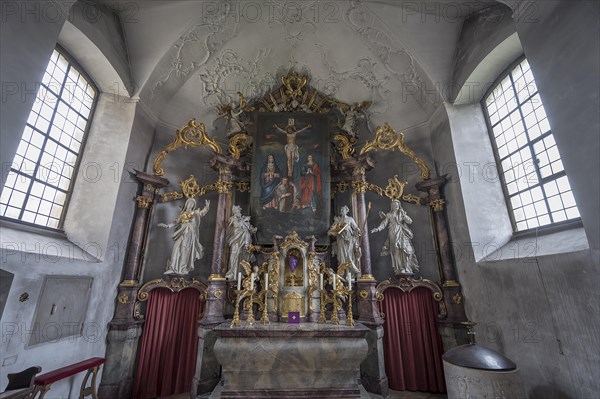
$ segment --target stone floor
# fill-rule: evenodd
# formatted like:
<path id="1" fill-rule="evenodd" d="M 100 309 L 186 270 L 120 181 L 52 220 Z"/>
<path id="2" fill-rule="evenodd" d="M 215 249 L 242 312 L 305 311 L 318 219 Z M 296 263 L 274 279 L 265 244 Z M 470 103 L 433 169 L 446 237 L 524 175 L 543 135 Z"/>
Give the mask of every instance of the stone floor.
<path id="1" fill-rule="evenodd" d="M 444 394 L 433 393 L 425 392 L 398 391 L 397 391 L 390 390 L 390 394 L 388 399 L 445 399 L 448 397 Z M 162 399 L 189 399 L 189 394 L 181 394 L 177 395 L 161 398 Z M 379 399 L 382 397 L 377 395 L 372 395 L 373 399 Z"/>

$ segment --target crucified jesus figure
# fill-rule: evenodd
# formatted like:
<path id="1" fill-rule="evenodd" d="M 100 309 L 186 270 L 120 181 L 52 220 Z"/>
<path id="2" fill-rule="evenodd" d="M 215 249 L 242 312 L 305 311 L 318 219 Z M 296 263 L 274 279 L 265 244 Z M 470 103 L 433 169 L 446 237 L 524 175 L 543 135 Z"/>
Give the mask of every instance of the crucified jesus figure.
<path id="1" fill-rule="evenodd" d="M 285 146 L 285 150 L 287 158 L 287 174 L 288 178 L 293 178 L 293 173 L 294 163 L 298 162 L 299 158 L 299 154 L 298 147 L 296 143 L 296 135 L 312 127 L 310 124 L 300 130 L 296 130 L 295 125 L 288 125 L 284 128 L 281 128 L 275 124 L 272 126 L 278 131 L 287 135 L 287 143 Z"/>

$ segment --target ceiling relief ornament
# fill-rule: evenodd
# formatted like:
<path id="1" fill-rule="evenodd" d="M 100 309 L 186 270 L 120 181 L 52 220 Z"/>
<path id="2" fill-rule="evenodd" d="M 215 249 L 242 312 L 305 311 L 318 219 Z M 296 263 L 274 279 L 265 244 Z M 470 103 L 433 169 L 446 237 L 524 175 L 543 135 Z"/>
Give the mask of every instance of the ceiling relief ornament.
<path id="1" fill-rule="evenodd" d="M 219 12 L 206 14 L 200 18 L 201 22 L 194 26 L 178 39 L 171 50 L 165 57 L 172 57 L 170 65 L 153 86 L 151 92 L 151 98 L 154 98 L 159 89 L 174 78 L 185 80 L 194 72 L 207 63 L 215 52 L 238 34 L 239 30 L 239 21 L 235 18 L 227 18 L 232 8 L 231 1 L 227 0 L 219 8 Z"/>
<path id="2" fill-rule="evenodd" d="M 274 75 L 270 73 L 261 74 L 265 61 L 271 52 L 271 48 L 260 48 L 254 57 L 246 60 L 231 49 L 226 49 L 221 52 L 215 57 L 214 66 L 205 69 L 198 75 L 203 85 L 205 94 L 202 99 L 203 103 L 209 107 L 220 107 L 224 104 L 233 102 L 236 95 L 241 90 L 245 96 L 258 94 L 263 92 L 265 87 L 270 87 L 276 84 L 277 81 Z M 247 82 L 244 87 L 240 87 L 234 83 L 235 78 Z"/>
<path id="3" fill-rule="evenodd" d="M 297 2 L 273 2 L 268 4 L 270 8 L 268 22 L 267 26 L 275 31 L 275 27 L 280 26 L 283 30 L 283 40 L 294 49 L 298 48 L 299 43 L 303 41 L 307 35 L 316 33 L 317 29 L 317 23 L 319 20 L 319 1 L 301 1 Z"/>
<path id="4" fill-rule="evenodd" d="M 377 17 L 373 15 L 361 0 L 352 0 L 344 16 L 344 20 L 350 28 L 354 30 L 388 71 L 408 90 L 419 90 L 419 95 L 412 95 L 425 111 L 433 111 L 440 102 L 440 98 L 427 88 L 427 82 L 421 75 L 421 71 L 417 69 L 415 59 L 406 48 L 397 46 L 393 37 L 377 26 L 380 22 Z"/>

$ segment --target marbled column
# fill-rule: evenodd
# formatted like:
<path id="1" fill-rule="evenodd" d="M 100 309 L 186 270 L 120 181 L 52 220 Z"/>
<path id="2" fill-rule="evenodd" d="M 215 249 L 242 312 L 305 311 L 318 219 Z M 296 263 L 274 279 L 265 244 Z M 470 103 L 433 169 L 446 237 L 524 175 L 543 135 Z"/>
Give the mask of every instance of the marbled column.
<path id="1" fill-rule="evenodd" d="M 374 167 L 374 161 L 366 154 L 341 161 L 340 170 L 351 172 L 351 186 L 355 197 L 357 222 L 361 230 L 361 268 L 362 276 L 357 280 L 355 297 L 358 305 L 358 321 L 368 327 L 370 331 L 367 335 L 367 340 L 369 344 L 369 356 L 360 366 L 362 384 L 371 392 L 387 397 L 389 390 L 388 381 L 385 371 L 383 353 L 383 330 L 382 326 L 383 320 L 380 314 L 376 294 L 376 281 L 372 274 L 368 222 L 367 224 L 368 210 L 365 197 L 368 184 L 364 173 Z"/>
<path id="2" fill-rule="evenodd" d="M 211 265 L 211 274 L 208 279 L 208 283 L 207 300 L 205 305 L 204 316 L 200 322 L 202 326 L 212 326 L 217 325 L 224 321 L 224 302 L 227 290 L 226 281 L 222 274 L 225 244 L 225 237 L 227 221 L 226 220 L 231 192 L 232 184 L 232 168 L 236 165 L 236 161 L 229 157 L 224 156 L 220 154 L 215 154 L 215 156 L 211 161 L 211 168 L 219 171 L 219 175 L 217 183 L 218 198 L 217 209 L 215 219 L 215 228 L 213 246 L 213 253 Z"/>
<path id="3" fill-rule="evenodd" d="M 420 191 L 428 193 L 429 201 L 433 214 L 434 232 L 440 259 L 442 281 L 442 289 L 444 293 L 444 300 L 448 314 L 447 323 L 460 323 L 468 320 L 465 311 L 463 298 L 460 285 L 457 280 L 455 262 L 452 253 L 445 212 L 445 202 L 441 194 L 441 189 L 446 182 L 446 176 L 429 179 L 416 184 L 416 188 Z"/>
<path id="4" fill-rule="evenodd" d="M 155 200 L 157 192 L 168 184 L 168 180 L 135 170 L 132 176 L 141 185 L 141 193 L 134 198 L 136 205 L 132 230 L 126 260 L 123 271 L 123 278 L 118 287 L 116 306 L 113 318 L 109 324 L 108 340 L 106 354 L 106 363 L 98 393 L 100 398 L 123 399 L 130 397 L 133 381 L 138 340 L 141 333 L 141 325 L 144 321 L 135 319 L 134 307 L 139 285 L 139 277 L 151 208 Z"/>
<path id="5" fill-rule="evenodd" d="M 213 328 L 224 321 L 225 305 L 227 293 L 227 282 L 222 273 L 225 255 L 225 240 L 227 221 L 227 216 L 231 210 L 231 191 L 233 184 L 232 171 L 243 173 L 247 172 L 247 166 L 239 161 L 221 154 L 216 154 L 210 164 L 213 169 L 219 171 L 219 176 L 216 184 L 218 193 L 218 200 L 216 213 L 212 260 L 211 265 L 211 274 L 208 279 L 207 297 L 203 317 L 200 321 L 198 330 L 199 340 L 196 368 L 192 383 L 191 396 L 211 391 L 220 379 L 220 373 L 219 366 L 214 357 L 213 348 L 215 342 Z"/>

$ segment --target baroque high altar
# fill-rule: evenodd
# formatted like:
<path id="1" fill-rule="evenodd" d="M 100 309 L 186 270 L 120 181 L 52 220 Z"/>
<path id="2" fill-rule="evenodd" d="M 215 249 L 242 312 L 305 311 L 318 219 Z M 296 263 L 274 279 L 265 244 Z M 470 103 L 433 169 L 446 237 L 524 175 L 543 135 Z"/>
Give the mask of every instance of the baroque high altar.
<path id="1" fill-rule="evenodd" d="M 231 398 L 248 397 L 362 397 L 366 390 L 386 395 L 387 389 L 381 341 L 383 320 L 378 305 L 386 288 L 395 286 L 407 291 L 418 286 L 428 287 L 440 305 L 440 318 L 451 327 L 466 322 L 460 285 L 456 282 L 454 263 L 450 250 L 441 191 L 446 177 L 431 177 L 429 168 L 417 154 L 405 145 L 404 136 L 386 123 L 363 141 L 359 137 L 360 125 L 371 103 L 347 104 L 320 93 L 309 85 L 309 78 L 295 71 L 281 77 L 281 85 L 256 98 L 247 100 L 239 93 L 239 101 L 221 105 L 219 111 L 226 123 L 228 143 L 224 144 L 208 134 L 204 124 L 191 120 L 176 132 L 174 140 L 155 158 L 152 174 L 135 171 L 135 178 L 140 184 L 131 242 L 113 325 L 137 329 L 143 319 L 141 308 L 153 288 L 166 287 L 176 292 L 190 287 L 198 290 L 205 307 L 200 323 L 198 357 L 191 396 L 215 389 L 211 397 Z M 182 203 L 180 214 L 174 222 L 160 227 L 174 228 L 172 253 L 166 264 L 163 279 L 141 282 L 142 252 L 147 240 L 151 209 L 173 201 Z M 418 263 L 411 246 L 410 219 L 400 204 L 430 207 L 442 285 L 419 277 Z M 180 190 L 168 191 L 163 163 L 175 153 L 196 148 L 213 153 L 210 165 L 219 174 L 215 181 L 202 187 L 194 175 L 179 177 Z M 419 194 L 408 193 L 402 176 L 391 174 L 385 187 L 370 183 L 366 175 L 377 166 L 369 153 L 376 151 L 393 151 L 415 163 L 420 171 Z M 397 279 L 378 283 L 372 275 L 369 235 L 387 228 L 389 241 L 399 241 L 398 234 L 404 234 L 400 252 L 389 252 Z M 367 193 L 388 198 L 393 211 L 381 212 L 382 224 L 370 232 L 367 221 L 371 206 L 366 200 Z M 211 253 L 210 274 L 206 282 L 188 277 L 196 259 L 204 257 L 204 252 Z M 205 232 L 197 227 L 205 217 L 215 217 L 213 248 L 204 248 L 197 237 Z M 196 207 L 196 200 L 211 192 L 219 194 L 216 204 L 206 201 Z M 360 374 L 362 387 L 356 381 Z"/>

